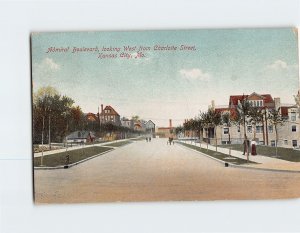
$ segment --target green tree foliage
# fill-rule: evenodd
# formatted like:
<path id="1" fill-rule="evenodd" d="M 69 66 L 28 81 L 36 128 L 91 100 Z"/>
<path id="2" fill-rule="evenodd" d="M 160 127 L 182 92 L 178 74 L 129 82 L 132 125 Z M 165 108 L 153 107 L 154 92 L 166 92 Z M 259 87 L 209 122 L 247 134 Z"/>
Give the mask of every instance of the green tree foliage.
<path id="1" fill-rule="evenodd" d="M 61 142 L 66 135 L 69 126 L 72 121 L 70 118 L 72 117 L 71 112 L 72 106 L 74 102 L 72 99 L 66 96 L 61 96 L 55 88 L 49 86 L 40 88 L 33 96 L 33 139 L 34 143 L 41 143 L 43 131 L 49 141 L 49 129 L 49 123 L 50 125 L 51 141 Z M 44 129 L 43 126 L 43 120 L 44 122 Z"/>

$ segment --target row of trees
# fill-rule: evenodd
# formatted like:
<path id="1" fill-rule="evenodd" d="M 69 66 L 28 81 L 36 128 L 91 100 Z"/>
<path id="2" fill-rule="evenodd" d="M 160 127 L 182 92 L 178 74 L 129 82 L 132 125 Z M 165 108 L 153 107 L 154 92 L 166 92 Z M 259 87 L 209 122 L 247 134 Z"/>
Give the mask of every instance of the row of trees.
<path id="1" fill-rule="evenodd" d="M 210 128 L 213 129 L 216 149 L 217 150 L 218 139 L 216 135 L 216 128 L 219 126 L 224 126 L 228 127 L 228 132 L 229 144 L 231 144 L 230 128 L 234 125 L 239 128 L 243 127 L 244 135 L 244 145 L 246 146 L 247 156 L 247 160 L 249 157 L 249 150 L 247 140 L 247 130 L 246 128 L 248 124 L 252 125 L 254 129 L 254 133 L 253 137 L 256 138 L 256 125 L 262 125 L 262 127 L 264 138 L 263 140 L 265 145 L 266 140 L 265 135 L 265 127 L 269 124 L 274 126 L 276 137 L 276 154 L 277 156 L 278 133 L 278 126 L 283 124 L 284 120 L 281 115 L 280 108 L 276 109 L 269 109 L 253 106 L 250 103 L 244 96 L 238 105 L 237 108 L 233 108 L 229 111 L 221 112 L 211 108 L 206 112 L 202 112 L 196 117 L 185 122 L 183 125 L 176 128 L 176 135 L 185 131 L 192 131 L 199 135 L 200 143 L 200 147 L 203 140 L 203 135 L 204 129 L 208 137 L 208 131 Z M 209 138 L 206 137 L 207 149 L 208 147 L 208 142 Z M 266 137 L 268 135 L 266 132 Z"/>
<path id="2" fill-rule="evenodd" d="M 34 144 L 46 141 L 49 143 L 49 147 L 51 147 L 51 142 L 63 142 L 66 136 L 71 132 L 79 130 L 87 130 L 96 132 L 96 136 L 100 137 L 107 133 L 118 132 L 116 133 L 122 134 L 135 133 L 134 130 L 124 127 L 115 125 L 111 123 L 102 124 L 98 121 L 88 121 L 85 115 L 79 106 L 74 106 L 74 100 L 64 95 L 59 94 L 55 88 L 48 86 L 39 89 L 33 96 L 33 142 Z"/>

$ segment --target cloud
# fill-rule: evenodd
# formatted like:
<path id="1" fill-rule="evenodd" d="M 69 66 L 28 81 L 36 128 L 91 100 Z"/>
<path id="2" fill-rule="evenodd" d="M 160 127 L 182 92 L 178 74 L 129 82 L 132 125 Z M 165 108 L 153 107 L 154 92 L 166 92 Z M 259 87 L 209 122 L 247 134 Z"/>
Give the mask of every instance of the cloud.
<path id="1" fill-rule="evenodd" d="M 288 68 L 288 64 L 284 61 L 280 60 L 277 60 L 275 61 L 271 64 L 267 66 L 268 69 L 273 70 L 281 70 L 286 69 Z"/>
<path id="2" fill-rule="evenodd" d="M 45 58 L 39 63 L 35 63 L 34 66 L 34 70 L 44 72 L 44 73 L 47 72 L 52 72 L 60 70 L 60 65 L 56 63 L 53 59 L 47 57 Z"/>
<path id="3" fill-rule="evenodd" d="M 210 79 L 211 77 L 211 75 L 209 73 L 205 72 L 200 69 L 196 68 L 192 68 L 194 69 L 181 69 L 179 72 L 181 76 L 183 79 L 192 80 L 199 80 L 206 81 Z"/>
<path id="4" fill-rule="evenodd" d="M 39 62 L 33 64 L 33 81 L 37 86 L 42 83 L 46 83 L 48 85 L 53 85 L 53 82 L 55 82 L 57 74 L 57 72 L 61 69 L 61 65 L 60 65 L 53 60 L 53 59 L 47 57 L 45 58 Z"/>
<path id="5" fill-rule="evenodd" d="M 60 69 L 60 65 L 54 62 L 53 59 L 47 57 L 47 58 L 44 59 L 42 63 L 44 63 L 45 66 L 49 67 L 49 69 L 54 70 L 58 70 Z"/>

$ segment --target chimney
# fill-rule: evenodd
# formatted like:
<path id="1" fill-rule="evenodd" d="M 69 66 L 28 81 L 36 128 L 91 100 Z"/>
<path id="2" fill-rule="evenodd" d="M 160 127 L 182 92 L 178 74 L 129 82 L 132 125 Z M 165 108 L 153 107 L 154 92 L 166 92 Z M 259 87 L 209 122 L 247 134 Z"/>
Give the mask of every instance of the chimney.
<path id="1" fill-rule="evenodd" d="M 172 128 L 172 119 L 169 119 L 169 127 Z"/>
<path id="2" fill-rule="evenodd" d="M 213 99 L 211 102 L 211 107 L 214 111 L 215 107 L 215 101 Z"/>
<path id="3" fill-rule="evenodd" d="M 101 104 L 101 114 L 103 111 L 103 104 Z"/>
<path id="4" fill-rule="evenodd" d="M 277 110 L 279 110 L 277 109 L 281 107 L 280 99 L 281 98 L 278 97 L 274 98 L 275 108 Z"/>

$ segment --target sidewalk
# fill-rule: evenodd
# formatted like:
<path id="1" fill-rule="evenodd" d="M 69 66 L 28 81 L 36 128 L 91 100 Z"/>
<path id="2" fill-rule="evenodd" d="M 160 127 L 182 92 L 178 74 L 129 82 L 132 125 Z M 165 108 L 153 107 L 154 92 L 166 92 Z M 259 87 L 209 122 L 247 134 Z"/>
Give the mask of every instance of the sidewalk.
<path id="1" fill-rule="evenodd" d="M 117 142 L 123 142 L 121 141 L 131 140 L 129 139 L 119 139 L 121 140 L 117 140 L 101 143 L 93 144 L 80 146 L 76 146 L 68 147 L 67 150 L 70 151 L 85 148 L 96 146 L 105 146 L 105 145 Z M 54 154 L 67 151 L 66 150 L 66 148 L 62 148 L 62 149 L 53 150 L 49 151 L 45 151 L 43 154 L 46 155 Z M 41 157 L 42 155 L 42 152 L 38 152 L 40 153 L 34 153 L 34 157 Z"/>
<path id="2" fill-rule="evenodd" d="M 299 171 L 300 173 L 300 162 L 293 162 L 265 156 L 261 155 L 257 155 L 253 156 L 249 152 L 249 159 L 250 161 L 258 163 L 259 164 L 255 164 L 243 165 L 244 166 L 263 169 L 286 170 L 287 171 Z M 237 157 L 240 158 L 248 160 L 246 155 L 242 155 L 242 152 L 240 151 L 235 150 L 231 150 L 231 156 Z M 217 151 L 229 155 L 229 149 L 227 148 L 218 147 Z M 209 145 L 208 144 L 208 149 L 216 151 L 215 150 L 215 146 Z M 203 148 L 207 148 L 207 147 L 206 143 L 201 143 L 201 147 Z M 200 143 L 192 143 L 192 144 L 200 147 Z M 187 144 L 191 144 L 190 142 L 187 142 Z"/>

